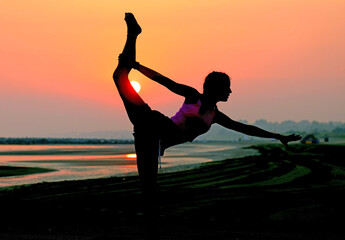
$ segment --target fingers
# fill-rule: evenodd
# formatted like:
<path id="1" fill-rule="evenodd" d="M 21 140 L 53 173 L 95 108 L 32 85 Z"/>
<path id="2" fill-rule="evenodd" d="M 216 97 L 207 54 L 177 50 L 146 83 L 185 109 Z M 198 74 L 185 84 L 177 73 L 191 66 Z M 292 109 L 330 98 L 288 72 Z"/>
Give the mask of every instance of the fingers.
<path id="1" fill-rule="evenodd" d="M 133 66 L 133 62 L 125 55 L 124 54 L 120 54 L 118 58 L 119 62 L 123 64 L 128 67 L 132 67 Z"/>
<path id="2" fill-rule="evenodd" d="M 293 141 L 296 141 L 301 139 L 301 136 L 299 135 L 292 134 L 292 137 Z"/>
<path id="3" fill-rule="evenodd" d="M 287 141 L 296 141 L 301 139 L 301 136 L 300 135 L 292 134 L 285 137 L 289 140 Z"/>
<path id="4" fill-rule="evenodd" d="M 286 147 L 287 150 L 289 146 L 288 145 L 289 142 L 293 141 L 297 141 L 301 139 L 301 136 L 300 135 L 293 134 L 286 136 L 284 136 L 281 140 L 282 144 Z"/>
<path id="5" fill-rule="evenodd" d="M 129 62 L 129 60 L 127 56 L 121 53 L 120 55 L 119 53 L 119 58 L 118 56 L 119 61 L 124 61 Z"/>

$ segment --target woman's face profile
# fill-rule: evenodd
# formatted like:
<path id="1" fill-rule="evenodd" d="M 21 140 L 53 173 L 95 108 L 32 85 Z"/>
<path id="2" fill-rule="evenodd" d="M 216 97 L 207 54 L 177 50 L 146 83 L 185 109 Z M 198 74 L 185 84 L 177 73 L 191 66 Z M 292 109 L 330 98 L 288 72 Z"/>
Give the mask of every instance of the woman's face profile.
<path id="1" fill-rule="evenodd" d="M 225 82 L 221 82 L 214 90 L 214 95 L 217 100 L 217 101 L 221 101 L 226 102 L 228 99 L 230 95 L 231 92 L 232 94 L 232 91 L 230 87 L 230 81 L 223 81 Z"/>

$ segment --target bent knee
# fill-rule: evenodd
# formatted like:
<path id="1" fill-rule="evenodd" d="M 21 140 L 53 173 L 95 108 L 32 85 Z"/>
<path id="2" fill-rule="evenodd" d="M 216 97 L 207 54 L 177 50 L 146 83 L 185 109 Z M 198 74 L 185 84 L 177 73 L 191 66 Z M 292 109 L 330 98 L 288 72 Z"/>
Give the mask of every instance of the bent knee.
<path id="1" fill-rule="evenodd" d="M 124 72 L 117 68 L 116 68 L 113 74 L 113 79 L 114 81 L 118 81 L 120 78 L 124 73 Z"/>

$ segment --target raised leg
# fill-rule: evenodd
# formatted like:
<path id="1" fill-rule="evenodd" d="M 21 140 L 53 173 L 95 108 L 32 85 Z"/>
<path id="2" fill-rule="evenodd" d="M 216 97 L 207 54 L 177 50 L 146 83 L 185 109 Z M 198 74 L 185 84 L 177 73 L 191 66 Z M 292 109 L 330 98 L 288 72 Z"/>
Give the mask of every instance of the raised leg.
<path id="1" fill-rule="evenodd" d="M 127 38 L 125 46 L 123 50 L 122 54 L 126 56 L 130 62 L 135 62 L 136 56 L 136 50 L 135 45 L 136 47 L 136 41 L 137 37 L 141 32 L 142 31 L 133 14 L 131 13 L 126 13 L 125 15 L 125 19 L 127 26 Z"/>
<path id="2" fill-rule="evenodd" d="M 134 124 L 137 120 L 137 108 L 145 105 L 145 103 L 132 86 L 129 80 L 128 75 L 131 70 L 130 62 L 135 61 L 136 47 L 136 42 L 137 36 L 141 33 L 141 29 L 134 17 L 132 13 L 126 13 L 125 18 L 127 25 L 127 37 L 125 45 L 122 53 L 126 58 L 126 62 L 120 59 L 117 67 L 114 72 L 113 77 L 115 83 L 121 97 L 124 103 L 126 110 L 131 122 Z"/>

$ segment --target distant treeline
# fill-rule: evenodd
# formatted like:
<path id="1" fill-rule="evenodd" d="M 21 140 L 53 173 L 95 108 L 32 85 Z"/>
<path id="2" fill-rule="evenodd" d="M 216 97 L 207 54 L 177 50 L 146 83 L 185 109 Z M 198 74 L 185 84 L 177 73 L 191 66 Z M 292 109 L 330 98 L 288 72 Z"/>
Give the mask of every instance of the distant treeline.
<path id="1" fill-rule="evenodd" d="M 315 121 L 309 122 L 311 121 L 306 121 L 306 120 L 298 122 L 290 121 L 285 121 L 280 123 L 274 122 L 269 122 L 265 120 L 261 119 L 262 120 L 258 120 L 253 124 L 256 126 L 272 131 L 286 133 L 292 132 L 309 133 L 341 133 L 341 134 L 345 133 L 345 123 L 341 122 L 323 122 L 323 123 Z"/>
<path id="2" fill-rule="evenodd" d="M 24 138 L 0 138 L 0 144 L 122 144 L 133 143 L 133 134 L 129 131 L 102 131 L 98 132 L 89 132 L 70 134 L 62 134 L 54 138 L 32 138 L 28 137 Z M 345 122 L 332 122 L 302 121 L 298 122 L 292 121 L 285 121 L 280 123 L 276 122 L 271 122 L 262 119 L 250 124 L 272 132 L 285 134 L 294 133 L 299 134 L 303 137 L 309 134 L 313 134 L 318 137 L 325 137 L 326 135 L 330 137 L 345 136 Z M 208 141 L 248 141 L 255 140 L 255 137 L 251 137 L 225 128 L 218 125 L 214 124 L 209 132 L 200 136 L 195 140 Z M 249 123 L 242 119 L 241 123 Z"/>
<path id="3" fill-rule="evenodd" d="M 76 138 L 0 138 L 0 144 L 21 144 L 25 145 L 38 144 L 126 144 L 133 143 L 133 140 L 123 139 L 125 140 L 113 139 L 84 139 Z"/>

